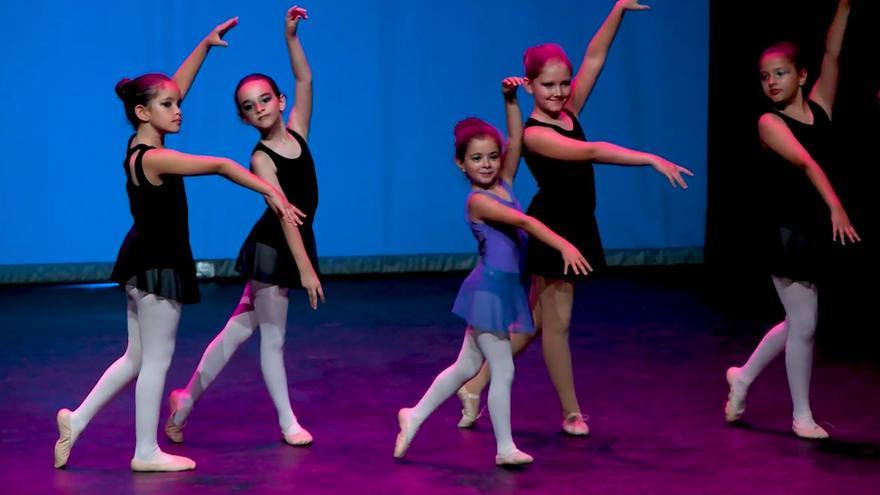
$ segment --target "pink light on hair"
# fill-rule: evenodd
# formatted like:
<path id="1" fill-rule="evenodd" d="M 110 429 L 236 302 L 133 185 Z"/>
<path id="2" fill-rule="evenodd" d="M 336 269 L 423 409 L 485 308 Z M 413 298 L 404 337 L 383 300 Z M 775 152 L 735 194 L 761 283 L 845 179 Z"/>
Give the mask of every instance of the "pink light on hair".
<path id="1" fill-rule="evenodd" d="M 237 85 L 234 92 L 234 100 L 236 108 L 239 112 L 239 115 L 241 115 L 238 98 L 238 92 L 244 85 L 252 81 L 259 80 L 263 80 L 268 83 L 276 97 L 280 98 L 283 94 L 280 90 L 277 84 L 270 76 L 260 73 L 254 73 L 242 78 Z"/>
<path id="2" fill-rule="evenodd" d="M 468 145 L 470 141 L 477 138 L 486 137 L 493 139 L 498 145 L 499 151 L 503 151 L 504 147 L 503 139 L 499 131 L 493 126 L 478 118 L 471 117 L 460 121 L 456 124 L 454 129 L 455 157 L 460 162 L 464 160 L 464 156 Z"/>
<path id="3" fill-rule="evenodd" d="M 794 65 L 797 70 L 802 70 L 805 66 L 802 60 L 800 47 L 795 43 L 787 41 L 776 43 L 766 48 L 762 53 L 760 58 L 761 60 L 770 55 L 780 55 L 786 58 Z"/>
<path id="4" fill-rule="evenodd" d="M 164 74 L 158 73 L 149 73 L 140 76 L 134 79 L 123 78 L 115 85 L 115 91 L 118 97 L 122 100 L 127 118 L 133 127 L 137 129 L 141 122 L 135 114 L 135 108 L 139 105 L 147 105 L 157 94 L 162 85 L 168 83 L 174 84 L 173 80 Z"/>
<path id="5" fill-rule="evenodd" d="M 569 71 L 572 71 L 572 64 L 564 51 L 560 45 L 553 43 L 548 43 L 528 48 L 524 53 L 523 60 L 526 78 L 535 79 L 549 62 L 553 61 L 557 61 L 562 63 L 568 67 Z"/>

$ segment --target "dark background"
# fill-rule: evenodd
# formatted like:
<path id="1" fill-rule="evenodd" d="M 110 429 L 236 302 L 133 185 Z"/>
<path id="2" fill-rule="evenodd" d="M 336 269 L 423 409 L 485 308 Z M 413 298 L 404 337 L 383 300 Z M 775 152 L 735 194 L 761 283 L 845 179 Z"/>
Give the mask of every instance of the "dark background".
<path id="1" fill-rule="evenodd" d="M 760 51 L 774 42 L 789 40 L 800 44 L 809 74 L 807 91 L 818 75 L 827 30 L 838 3 L 834 0 L 804 1 L 789 0 L 732 2 L 721 0 L 710 3 L 710 55 L 708 157 L 708 201 L 705 254 L 708 294 L 714 303 L 745 318 L 768 319 L 784 315 L 760 256 L 761 187 L 762 176 L 756 120 L 768 107 L 760 86 L 757 67 Z M 876 209 L 875 185 L 868 180 L 878 163 L 877 145 L 880 140 L 880 105 L 877 94 L 880 89 L 880 3 L 854 0 L 840 61 L 840 80 L 833 116 L 840 152 L 835 163 L 820 163 L 827 172 L 863 242 L 859 245 L 834 250 L 829 278 L 819 285 L 820 311 L 820 338 L 833 348 L 878 356 L 877 319 L 869 318 L 878 290 L 876 284 L 876 220 L 867 213 Z"/>

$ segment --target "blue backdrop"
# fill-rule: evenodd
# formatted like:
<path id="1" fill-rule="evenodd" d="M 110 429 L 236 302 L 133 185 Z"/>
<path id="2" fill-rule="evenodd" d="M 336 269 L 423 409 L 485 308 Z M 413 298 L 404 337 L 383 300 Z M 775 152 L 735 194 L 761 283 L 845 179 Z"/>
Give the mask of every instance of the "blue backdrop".
<path id="1" fill-rule="evenodd" d="M 317 161 L 321 200 L 315 228 L 321 256 L 473 252 L 474 246 L 462 214 L 467 186 L 452 163 L 452 127 L 457 120 L 474 115 L 504 127 L 499 85 L 503 76 L 521 74 L 521 53 L 530 45 L 548 41 L 561 43 L 577 66 L 588 41 L 608 12 L 612 1 L 502 0 L 419 2 L 396 0 L 357 2 L 348 0 L 308 4 L 310 19 L 301 25 L 301 36 L 314 73 L 315 107 L 310 144 Z M 7 42 L 0 55 L 0 93 L 4 94 L 0 123 L 3 162 L 0 186 L 0 264 L 20 264 L 112 261 L 130 222 L 121 162 L 130 128 L 112 88 L 119 79 L 151 71 L 173 72 L 198 41 L 224 19 L 239 14 L 241 24 L 227 35 L 230 47 L 212 50 L 185 103 L 183 130 L 165 144 L 180 151 L 228 156 L 246 165 L 258 134 L 237 120 L 231 93 L 240 76 L 257 71 L 272 74 L 283 88 L 293 88 L 283 33 L 283 15 L 289 5 L 282 1 L 240 2 L 225 0 L 126 2 L 42 2 L 0 2 Z M 704 238 L 708 39 L 708 3 L 657 0 L 651 11 L 627 13 L 603 74 L 581 117 L 589 137 L 659 153 L 697 172 L 688 191 L 673 190 L 662 176 L 647 169 L 600 166 L 597 173 L 599 220 L 606 248 L 702 247 Z M 192 242 L 196 258 L 232 258 L 264 205 L 261 198 L 218 177 L 187 178 Z M 523 163 L 516 190 L 525 205 L 535 191 L 534 181 Z M 520 94 L 525 116 L 531 108 L 530 96 Z"/>

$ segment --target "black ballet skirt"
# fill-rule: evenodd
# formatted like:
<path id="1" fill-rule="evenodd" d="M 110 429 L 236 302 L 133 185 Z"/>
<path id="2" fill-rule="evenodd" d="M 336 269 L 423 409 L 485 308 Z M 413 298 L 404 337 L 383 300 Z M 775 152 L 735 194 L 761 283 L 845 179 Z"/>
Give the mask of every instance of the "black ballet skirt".
<path id="1" fill-rule="evenodd" d="M 829 209 L 805 172 L 771 150 L 764 151 L 765 182 L 765 198 L 767 218 L 764 241 L 767 265 L 771 274 L 795 280 L 815 283 L 823 278 L 828 265 L 833 243 Z M 820 105 L 808 100 L 814 121 L 812 125 L 803 123 L 780 112 L 773 112 L 782 118 L 792 133 L 829 177 L 834 161 L 833 151 L 834 143 L 831 121 Z"/>
<path id="2" fill-rule="evenodd" d="M 596 200 L 594 171 L 592 161 L 574 162 L 554 159 L 532 152 L 526 146 L 523 151 L 526 163 L 537 182 L 538 190 L 527 210 L 527 214 L 534 217 L 577 247 L 594 269 L 598 270 L 607 265 L 595 214 Z M 531 273 L 545 277 L 578 281 L 585 279 L 586 275 L 576 275 L 570 269 L 567 275 L 563 274 L 564 262 L 559 251 L 530 236 L 527 249 L 527 270 Z M 573 123 L 573 128 L 569 130 L 531 118 L 527 120 L 525 127 L 539 126 L 549 128 L 562 136 L 581 141 L 586 141 L 584 132 L 576 116 L 565 109 Z"/>
<path id="3" fill-rule="evenodd" d="M 143 155 L 153 147 L 140 144 L 128 149 L 124 166 L 127 179 L 126 188 L 134 224 L 127 234 L 121 246 L 110 278 L 121 286 L 132 285 L 145 292 L 186 304 L 199 302 L 200 297 L 194 262 L 189 240 L 187 199 L 182 176 L 166 174 L 161 175 L 162 184 L 158 186 L 152 185 L 146 178 L 143 168 Z M 136 154 L 134 170 L 138 185 L 132 180 L 129 164 L 131 157 Z"/>
<path id="4" fill-rule="evenodd" d="M 280 217 L 268 206 L 248 235 L 241 248 L 235 267 L 236 271 L 249 279 L 288 288 L 301 288 L 299 270 L 284 236 Z M 305 140 L 295 132 L 289 129 L 289 133 L 296 139 L 302 150 L 297 158 L 284 157 L 260 142 L 253 151 L 261 151 L 267 154 L 275 164 L 279 183 L 289 202 L 301 210 L 307 215 L 298 229 L 301 235 L 306 252 L 316 273 L 319 273 L 318 260 L 313 225 L 318 203 L 317 181 L 313 158 Z"/>

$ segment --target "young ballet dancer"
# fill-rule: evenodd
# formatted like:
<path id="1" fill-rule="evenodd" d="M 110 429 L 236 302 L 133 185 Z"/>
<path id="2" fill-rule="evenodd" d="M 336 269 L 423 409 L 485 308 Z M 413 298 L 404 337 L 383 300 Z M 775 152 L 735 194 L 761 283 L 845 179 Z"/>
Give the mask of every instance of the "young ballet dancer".
<path id="1" fill-rule="evenodd" d="M 289 289 L 301 286 L 306 290 L 312 308 L 317 309 L 318 299 L 324 300 L 323 290 L 317 274 L 318 261 L 312 227 L 318 202 L 317 184 L 313 160 L 306 141 L 308 134 L 312 109 L 312 75 L 297 33 L 299 21 L 307 18 L 307 11 L 294 5 L 286 13 L 286 39 L 296 85 L 295 104 L 285 125 L 283 114 L 287 101 L 271 78 L 261 74 L 253 74 L 241 79 L 234 94 L 238 117 L 258 130 L 261 136 L 251 156 L 251 168 L 255 174 L 279 189 L 307 215 L 299 227 L 280 221 L 270 206 L 256 223 L 242 246 L 235 269 L 247 278 L 241 300 L 223 329 L 208 346 L 186 388 L 173 391 L 169 397 L 170 413 L 165 429 L 167 437 L 174 443 L 183 442 L 183 428 L 193 406 L 225 366 L 235 351 L 259 326 L 261 338 L 261 368 L 270 395 L 277 411 L 283 440 L 289 445 L 302 446 L 310 444 L 314 438 L 300 425 L 291 407 L 283 358 Z"/>
<path id="2" fill-rule="evenodd" d="M 604 163 L 622 165 L 649 165 L 668 178 L 671 185 L 687 188 L 681 174 L 693 175 L 690 171 L 655 155 L 627 149 L 610 143 L 587 141 L 577 116 L 583 108 L 603 67 L 611 44 L 626 11 L 649 9 L 635 0 L 618 0 L 589 45 L 577 74 L 572 80 L 572 65 L 560 45 L 548 44 L 531 47 L 524 53 L 525 89 L 534 97 L 534 110 L 524 127 L 524 158 L 539 187 L 527 212 L 570 241 L 589 259 L 594 269 L 604 267 L 605 260 L 595 215 L 596 198 L 593 163 Z M 576 281 L 584 280 L 584 273 L 564 271 L 565 264 L 559 253 L 534 239 L 529 239 L 526 269 L 532 274 L 530 300 L 537 332 L 541 333 L 544 360 L 562 406 L 562 429 L 569 435 L 587 435 L 589 431 L 575 393 L 569 341 L 569 329 Z M 489 381 L 490 369 L 483 365 L 479 374 L 457 391 L 462 404 L 462 417 L 458 426 L 464 428 L 471 427 L 478 417 L 480 393 Z M 512 350 L 515 356 L 534 340 L 535 333 L 511 335 Z"/>
<path id="3" fill-rule="evenodd" d="M 428 390 L 414 407 L 401 409 L 398 414 L 400 430 L 395 443 L 394 457 L 402 459 L 419 427 L 436 408 L 477 372 L 485 360 L 492 372 L 488 403 L 497 446 L 496 465 L 515 465 L 531 463 L 534 458 L 516 448 L 511 434 L 510 413 L 510 394 L 514 373 L 509 334 L 518 335 L 532 333 L 534 329 L 524 285 L 522 266 L 526 233 L 560 252 L 563 272 L 585 275 L 592 269 L 577 248 L 534 218 L 523 214 L 512 188 L 520 156 L 522 133 L 521 114 L 515 97 L 517 88 L 524 81 L 520 78 L 507 78 L 503 82 L 509 141 L 506 153 L 500 134 L 494 127 L 476 118 L 465 119 L 455 126 L 455 163 L 470 182 L 472 190 L 466 200 L 466 219 L 478 244 L 481 259 L 462 285 L 452 311 L 466 320 L 467 326 L 460 354 L 453 364 L 437 376 Z"/>
<path id="4" fill-rule="evenodd" d="M 726 376 L 730 390 L 725 411 L 726 420 L 733 423 L 743 416 L 748 388 L 770 362 L 784 351 L 787 376 L 793 407 L 792 431 L 800 438 L 825 439 L 829 433 L 815 422 L 809 402 L 809 388 L 818 311 L 817 287 L 834 241 L 855 243 L 860 239 L 825 172 L 839 154 L 832 139 L 831 118 L 838 82 L 838 61 L 850 11 L 850 0 L 841 0 L 828 32 L 820 75 L 807 98 L 802 90 L 808 76 L 796 45 L 785 41 L 766 48 L 760 58 L 761 87 L 773 107 L 758 120 L 758 133 L 764 149 L 764 180 L 772 194 L 766 211 L 772 232 L 766 249 L 773 283 L 785 311 L 785 319 L 768 332 L 743 366 L 728 368 Z"/>
<path id="5" fill-rule="evenodd" d="M 111 276 L 124 289 L 127 296 L 128 343 L 125 353 L 108 368 L 86 398 L 75 410 L 61 409 L 57 415 L 59 437 L 54 450 L 54 466 L 59 469 L 66 465 L 73 445 L 94 416 L 123 388 L 137 377 L 135 398 L 136 446 L 130 466 L 133 471 L 180 471 L 194 469 L 195 463 L 189 458 L 167 454 L 157 444 L 157 429 L 166 373 L 172 358 L 182 304 L 198 302 L 199 292 L 189 240 L 187 206 L 183 176 L 217 174 L 264 195 L 274 208 L 289 224 L 302 214 L 288 203 L 283 193 L 226 158 L 190 155 L 164 148 L 164 136 L 179 132 L 181 124 L 181 104 L 210 48 L 228 45 L 221 37 L 238 23 L 236 17 L 219 25 L 201 41 L 172 78 L 156 73 L 146 74 L 132 80 L 124 79 L 117 84 L 116 92 L 135 131 L 128 144 L 124 167 L 127 179 L 126 188 L 134 224 L 124 240 Z"/>

